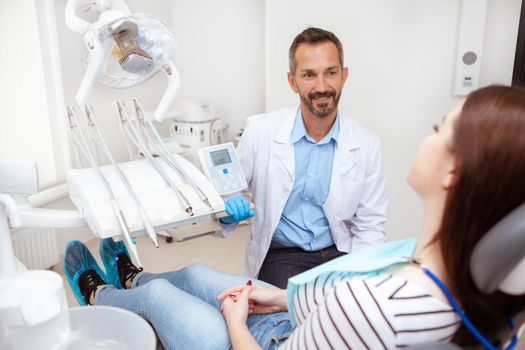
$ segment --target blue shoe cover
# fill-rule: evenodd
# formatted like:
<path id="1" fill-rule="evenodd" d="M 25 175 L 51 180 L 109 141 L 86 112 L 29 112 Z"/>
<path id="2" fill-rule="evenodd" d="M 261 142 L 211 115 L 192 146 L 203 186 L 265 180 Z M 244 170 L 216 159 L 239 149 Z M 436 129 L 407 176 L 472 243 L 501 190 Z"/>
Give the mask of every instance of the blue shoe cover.
<path id="1" fill-rule="evenodd" d="M 117 289 L 124 289 L 121 283 L 118 272 L 117 263 L 117 256 L 122 253 L 126 254 L 131 260 L 131 258 L 127 249 L 124 242 L 122 241 L 115 242 L 112 238 L 107 238 L 100 241 L 99 253 L 102 261 L 104 265 L 109 283 L 114 285 Z"/>
<path id="2" fill-rule="evenodd" d="M 79 288 L 78 281 L 81 274 L 87 270 L 94 269 L 104 281 L 107 281 L 107 277 L 101 269 L 93 256 L 82 242 L 76 240 L 68 241 L 64 255 L 63 267 L 66 278 L 77 300 L 81 306 L 86 305 L 84 298 Z"/>

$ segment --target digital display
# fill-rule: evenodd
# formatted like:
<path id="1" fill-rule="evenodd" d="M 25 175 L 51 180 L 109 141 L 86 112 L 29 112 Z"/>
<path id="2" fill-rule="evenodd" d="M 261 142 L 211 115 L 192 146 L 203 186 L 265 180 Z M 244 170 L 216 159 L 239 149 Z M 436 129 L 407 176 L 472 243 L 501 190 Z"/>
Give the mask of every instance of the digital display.
<path id="1" fill-rule="evenodd" d="M 229 153 L 227 149 L 222 150 L 210 152 L 210 156 L 212 161 L 213 166 L 219 166 L 225 164 L 231 163 L 231 159 Z"/>

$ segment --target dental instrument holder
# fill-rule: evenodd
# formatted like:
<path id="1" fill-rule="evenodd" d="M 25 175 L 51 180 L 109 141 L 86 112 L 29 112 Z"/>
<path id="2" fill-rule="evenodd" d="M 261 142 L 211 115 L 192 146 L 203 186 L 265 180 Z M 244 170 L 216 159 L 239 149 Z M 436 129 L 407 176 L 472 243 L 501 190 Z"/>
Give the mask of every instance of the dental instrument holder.
<path id="1" fill-rule="evenodd" d="M 189 216 L 180 203 L 176 195 L 152 166 L 146 159 L 117 163 L 128 180 L 144 208 L 152 224 L 157 232 L 164 230 L 183 226 L 214 218 L 226 216 L 224 204 L 222 199 L 205 176 L 188 161 L 178 155 L 172 154 L 205 193 L 214 209 L 212 210 L 204 203 L 190 186 L 183 184 L 177 173 L 160 159 L 154 158 L 158 163 L 189 200 L 193 208 L 194 216 Z M 69 170 L 67 176 L 70 198 L 86 220 L 91 230 L 101 238 L 113 237 L 116 241 L 122 239 L 118 223 L 113 214 L 109 197 L 103 189 L 103 185 L 93 169 L 89 168 Z M 138 210 L 133 200 L 113 167 L 109 165 L 99 167 L 109 183 L 122 210 L 132 236 L 136 237 L 146 233 L 140 219 Z"/>

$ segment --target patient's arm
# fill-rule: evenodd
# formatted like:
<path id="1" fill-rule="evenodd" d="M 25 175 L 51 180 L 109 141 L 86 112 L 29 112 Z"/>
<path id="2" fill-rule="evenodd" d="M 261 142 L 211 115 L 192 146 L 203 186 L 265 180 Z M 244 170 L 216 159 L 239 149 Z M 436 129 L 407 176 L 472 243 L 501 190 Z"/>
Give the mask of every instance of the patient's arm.
<path id="1" fill-rule="evenodd" d="M 221 309 L 226 321 L 233 349 L 236 350 L 263 350 L 261 348 L 251 334 L 246 324 L 250 306 L 249 305 L 249 295 L 252 290 L 251 284 L 243 287 L 241 292 L 236 294 L 232 293 L 231 296 L 225 297 Z"/>
<path id="2" fill-rule="evenodd" d="M 227 322 L 229 335 L 231 340 L 233 350 L 262 350 L 262 349 L 253 337 L 245 323 L 235 323 Z"/>

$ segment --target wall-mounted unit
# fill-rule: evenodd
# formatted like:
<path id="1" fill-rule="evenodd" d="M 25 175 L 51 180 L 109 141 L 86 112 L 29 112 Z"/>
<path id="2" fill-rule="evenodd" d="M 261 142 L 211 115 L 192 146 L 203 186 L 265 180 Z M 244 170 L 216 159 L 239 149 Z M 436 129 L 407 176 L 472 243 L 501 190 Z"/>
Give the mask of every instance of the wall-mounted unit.
<path id="1" fill-rule="evenodd" d="M 463 96 L 468 94 L 479 87 L 479 80 L 481 64 L 481 57 L 483 45 L 487 6 L 487 0 L 461 0 L 461 5 L 458 29 L 457 48 L 455 62 L 455 74 L 453 91 L 454 95 Z"/>

